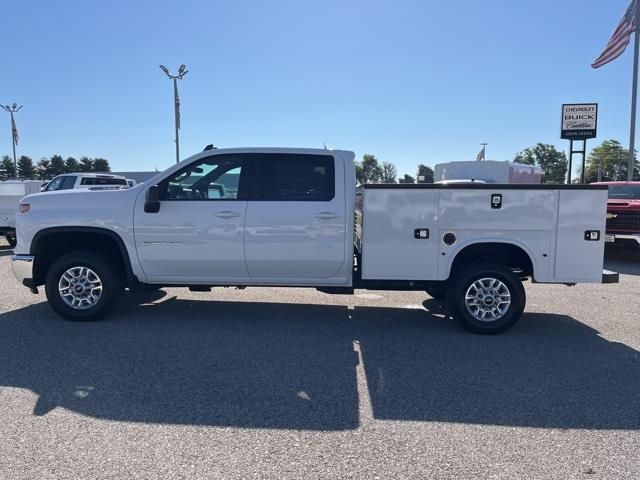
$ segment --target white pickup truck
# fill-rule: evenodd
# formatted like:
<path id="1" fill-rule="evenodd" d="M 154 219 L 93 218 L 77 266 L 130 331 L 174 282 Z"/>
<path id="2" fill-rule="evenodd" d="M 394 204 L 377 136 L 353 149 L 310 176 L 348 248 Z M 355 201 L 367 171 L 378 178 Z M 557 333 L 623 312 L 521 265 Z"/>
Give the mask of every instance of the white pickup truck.
<path id="1" fill-rule="evenodd" d="M 426 291 L 436 299 L 445 300 L 449 313 L 471 332 L 498 333 L 514 325 L 525 308 L 524 279 L 542 283 L 617 282 L 617 273 L 602 271 L 607 189 L 600 186 L 462 184 L 458 185 L 402 184 L 365 185 L 356 189 L 353 152 L 332 150 L 248 148 L 203 151 L 130 190 L 72 190 L 31 195 L 23 199 L 17 219 L 18 243 L 13 258 L 13 271 L 20 282 L 34 291 L 43 284 L 53 310 L 72 320 L 96 319 L 114 305 L 123 291 L 179 285 L 200 291 L 216 286 L 283 286 L 312 287 L 326 293 L 352 294 L 354 289 Z"/>

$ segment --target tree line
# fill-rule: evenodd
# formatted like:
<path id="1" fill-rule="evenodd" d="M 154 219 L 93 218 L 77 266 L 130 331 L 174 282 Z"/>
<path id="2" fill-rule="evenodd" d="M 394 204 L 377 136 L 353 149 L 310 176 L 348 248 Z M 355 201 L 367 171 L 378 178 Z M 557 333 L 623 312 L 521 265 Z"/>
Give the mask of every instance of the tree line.
<path id="1" fill-rule="evenodd" d="M 59 155 L 54 155 L 49 158 L 44 157 L 34 164 L 33 160 L 29 157 L 24 155 L 20 156 L 17 161 L 17 172 L 12 158 L 5 154 L 0 161 L 0 180 L 5 180 L 13 178 L 47 180 L 61 174 L 75 172 L 110 172 L 111 168 L 107 159 L 101 158 L 91 158 L 84 156 L 79 159 L 72 157 L 68 157 L 65 159 Z"/>
<path id="2" fill-rule="evenodd" d="M 415 177 L 405 173 L 402 177 L 398 178 L 397 169 L 395 165 L 390 162 L 379 162 L 375 155 L 369 154 L 364 154 L 362 161 L 356 162 L 355 166 L 356 174 L 356 180 L 358 184 L 371 183 L 417 183 L 433 183 L 434 179 L 434 173 L 431 168 L 423 164 L 418 165 Z"/>
<path id="3" fill-rule="evenodd" d="M 604 181 L 627 180 L 629 150 L 624 148 L 620 142 L 613 139 L 603 141 L 600 145 L 593 148 L 587 156 L 585 166 L 585 183 L 590 183 L 598 181 Z M 545 183 L 566 183 L 568 168 L 568 160 L 565 153 L 557 150 L 554 145 L 539 143 L 534 146 L 523 150 L 515 156 L 514 161 L 527 164 L 539 165 L 543 171 Z M 634 160 L 633 177 L 637 179 L 640 175 L 640 164 L 636 158 L 634 153 Z M 572 179 L 575 184 L 580 181 L 581 167 L 576 178 Z M 579 159 L 573 160 L 579 162 Z"/>
<path id="4" fill-rule="evenodd" d="M 620 142 L 610 138 L 592 149 L 586 158 L 585 173 L 585 183 L 601 181 L 627 180 L 629 150 L 624 148 Z M 356 179 L 358 184 L 369 183 L 434 183 L 434 172 L 432 168 L 423 164 L 418 165 L 414 176 L 408 174 L 398 177 L 397 169 L 395 165 L 388 161 L 380 162 L 373 154 L 365 154 L 361 161 L 356 162 Z M 543 172 L 543 183 L 554 184 L 566 184 L 568 169 L 568 162 L 567 155 L 551 144 L 538 143 L 515 154 L 513 162 L 540 166 Z M 634 179 L 640 178 L 640 162 L 635 158 L 633 173 Z M 580 173 L 572 180 L 575 184 L 580 181 Z"/>

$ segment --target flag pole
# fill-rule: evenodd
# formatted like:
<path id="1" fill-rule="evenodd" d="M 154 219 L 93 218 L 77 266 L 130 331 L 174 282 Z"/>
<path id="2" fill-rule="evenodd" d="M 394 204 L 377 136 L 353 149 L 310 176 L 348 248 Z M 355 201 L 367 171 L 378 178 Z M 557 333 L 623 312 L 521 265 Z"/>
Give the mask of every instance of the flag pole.
<path id="1" fill-rule="evenodd" d="M 179 146 L 179 112 L 178 110 L 179 106 L 177 81 L 177 77 L 173 77 L 174 95 L 174 104 L 175 126 L 175 133 L 176 155 L 176 163 L 180 163 Z"/>
<path id="2" fill-rule="evenodd" d="M 14 131 L 15 120 L 14 117 L 14 112 L 10 110 L 11 122 L 11 129 L 12 143 L 13 151 L 14 169 L 14 173 L 16 179 L 18 177 L 17 172 L 16 146 Z"/>
<path id="3" fill-rule="evenodd" d="M 628 181 L 633 181 L 633 175 L 635 155 L 635 142 L 636 120 L 637 91 L 638 77 L 638 67 L 639 45 L 640 33 L 637 28 L 634 33 L 634 52 L 633 69 L 632 92 L 631 109 L 630 134 L 628 168 L 627 177 Z"/>

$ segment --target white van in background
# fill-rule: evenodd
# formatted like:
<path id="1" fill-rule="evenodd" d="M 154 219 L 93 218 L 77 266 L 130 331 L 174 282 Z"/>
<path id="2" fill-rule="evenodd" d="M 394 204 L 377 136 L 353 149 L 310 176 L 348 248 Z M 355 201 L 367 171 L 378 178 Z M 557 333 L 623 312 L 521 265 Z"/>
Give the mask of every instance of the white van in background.
<path id="1" fill-rule="evenodd" d="M 542 181 L 542 169 L 538 166 L 505 161 L 457 161 L 437 164 L 434 169 L 434 182 L 439 183 L 446 181 L 450 183 L 457 180 L 467 179 L 467 181 L 482 181 L 486 183 L 505 184 L 540 184 Z"/>
<path id="2" fill-rule="evenodd" d="M 0 235 L 4 235 L 7 241 L 12 248 L 16 245 L 15 222 L 15 216 L 18 211 L 20 200 L 25 196 L 40 191 L 40 181 L 7 180 L 0 183 Z"/>

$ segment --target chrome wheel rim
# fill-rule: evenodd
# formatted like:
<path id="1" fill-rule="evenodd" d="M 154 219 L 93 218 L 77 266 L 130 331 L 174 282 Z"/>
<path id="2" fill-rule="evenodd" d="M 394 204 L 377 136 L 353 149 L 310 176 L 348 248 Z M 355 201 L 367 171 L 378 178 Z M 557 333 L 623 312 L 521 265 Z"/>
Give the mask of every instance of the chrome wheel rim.
<path id="1" fill-rule="evenodd" d="M 511 304 L 511 297 L 509 289 L 501 280 L 495 278 L 487 277 L 474 281 L 469 287 L 465 295 L 465 306 L 470 315 L 476 320 L 482 322 L 494 322 L 502 318 L 507 312 Z"/>
<path id="2" fill-rule="evenodd" d="M 95 306 L 101 298 L 102 292 L 102 283 L 100 278 L 92 269 L 82 266 L 76 266 L 68 269 L 63 273 L 59 281 L 59 294 L 66 305 L 76 310 L 86 310 Z"/>

